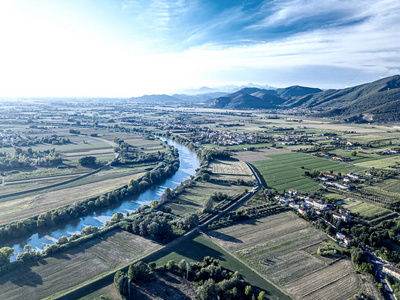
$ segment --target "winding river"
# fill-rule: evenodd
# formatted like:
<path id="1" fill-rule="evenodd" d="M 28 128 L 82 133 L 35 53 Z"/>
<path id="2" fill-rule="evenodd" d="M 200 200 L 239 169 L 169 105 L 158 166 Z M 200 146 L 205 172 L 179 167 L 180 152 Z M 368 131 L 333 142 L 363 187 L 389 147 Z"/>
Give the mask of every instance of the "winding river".
<path id="1" fill-rule="evenodd" d="M 96 212 L 91 215 L 74 220 L 61 228 L 54 229 L 54 228 L 38 233 L 36 233 L 27 238 L 15 241 L 4 246 L 14 247 L 15 251 L 15 256 L 10 260 L 15 262 L 18 253 L 23 252 L 24 246 L 28 244 L 32 246 L 32 249 L 39 250 L 43 250 L 46 245 L 55 243 L 60 237 L 65 236 L 69 237 L 76 233 L 80 233 L 83 228 L 87 226 L 96 226 L 101 227 L 105 225 L 106 221 L 109 221 L 114 214 L 118 212 L 127 213 L 134 212 L 139 207 L 144 204 L 148 204 L 153 200 L 159 200 L 164 191 L 167 187 L 172 189 L 191 176 L 195 174 L 195 170 L 199 167 L 199 161 L 197 155 L 186 147 L 171 140 L 166 140 L 168 144 L 177 148 L 179 152 L 180 167 L 174 175 L 160 184 L 156 185 L 139 195 L 118 204 L 118 206 L 109 209 Z"/>

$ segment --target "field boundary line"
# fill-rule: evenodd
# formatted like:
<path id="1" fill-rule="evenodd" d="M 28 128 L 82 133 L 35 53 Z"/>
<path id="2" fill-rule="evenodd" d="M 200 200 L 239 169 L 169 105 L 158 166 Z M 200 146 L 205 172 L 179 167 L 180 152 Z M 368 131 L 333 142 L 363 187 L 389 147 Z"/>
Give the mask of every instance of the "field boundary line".
<path id="1" fill-rule="evenodd" d="M 311 244 L 310 244 L 303 247 L 299 248 L 299 250 L 303 250 L 310 247 L 321 243 L 322 242 L 316 242 Z"/>
<path id="2" fill-rule="evenodd" d="M 255 269 L 249 264 L 245 262 L 237 256 L 228 250 L 218 245 L 214 240 L 214 238 L 201 231 L 200 233 L 205 237 L 209 239 L 212 243 L 226 251 L 227 254 L 231 256 L 235 259 L 237 260 L 248 268 L 267 282 L 276 288 L 285 295 L 287 295 L 289 298 L 294 299 L 290 294 L 281 288 L 281 287 L 274 283 L 264 275 Z"/>
<path id="3" fill-rule="evenodd" d="M 331 266 L 344 258 L 339 258 L 331 262 L 324 266 L 310 272 L 304 275 L 287 282 L 286 284 L 289 284 L 297 280 L 299 280 L 310 275 L 320 271 Z"/>
<path id="4" fill-rule="evenodd" d="M 310 295 L 311 294 L 320 290 L 338 281 L 352 274 L 350 273 L 348 273 L 346 274 L 341 277 L 336 279 L 321 286 L 299 297 L 302 298 L 303 298 Z"/>

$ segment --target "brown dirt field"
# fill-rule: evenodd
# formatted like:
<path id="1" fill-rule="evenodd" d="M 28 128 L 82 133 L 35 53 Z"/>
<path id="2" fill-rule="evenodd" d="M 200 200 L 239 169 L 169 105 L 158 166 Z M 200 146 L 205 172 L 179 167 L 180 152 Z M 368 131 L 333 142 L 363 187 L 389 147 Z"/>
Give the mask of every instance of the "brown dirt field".
<path id="1" fill-rule="evenodd" d="M 354 274 L 354 269 L 349 260 L 341 260 L 333 264 L 284 285 L 284 288 L 290 293 L 294 295 L 300 295 L 301 298 L 315 299 L 316 295 L 327 295 L 324 290 L 326 289 L 330 289 L 335 292 L 335 299 L 346 299 L 356 294 L 359 290 L 359 278 Z M 344 290 L 340 282 L 345 279 L 345 276 L 354 277 L 351 281 L 354 281 L 355 285 L 349 286 Z M 347 297 L 342 297 L 346 295 Z"/>
<path id="2" fill-rule="evenodd" d="M 160 275 L 148 282 L 144 283 L 133 284 L 131 297 L 132 299 L 151 300 L 158 300 L 169 299 L 180 300 L 195 299 L 195 286 L 190 282 L 181 277 L 171 273 L 166 273 Z"/>
<path id="3" fill-rule="evenodd" d="M 6 274 L 0 276 L 0 283 L 1 299 L 15 300 L 26 299 L 41 299 L 61 291 L 75 286 L 103 273 L 111 270 L 149 252 L 159 246 L 157 243 L 129 233 L 121 230 L 116 230 L 106 234 L 100 238 L 94 239 L 78 247 L 57 254 L 53 256 L 42 259 L 37 262 L 33 262 Z"/>
<path id="4" fill-rule="evenodd" d="M 259 149 L 252 151 L 247 151 L 235 152 L 233 156 L 233 157 L 243 161 L 249 162 L 271 159 L 266 157 L 266 156 L 285 153 L 289 153 L 291 151 L 286 150 L 276 149 L 272 148 L 274 149 Z"/>
<path id="5" fill-rule="evenodd" d="M 236 225 L 212 231 L 208 234 L 223 248 L 237 255 L 251 266 L 256 269 L 289 293 L 296 299 L 348 299 L 362 289 L 359 277 L 354 274 L 354 269 L 350 261 L 344 258 L 340 260 L 336 257 L 321 257 L 316 254 L 316 248 L 327 238 L 305 221 L 290 212 L 286 212 L 240 223 Z"/>
<path id="6" fill-rule="evenodd" d="M 241 161 L 229 160 L 214 160 L 209 164 L 208 168 L 215 174 L 228 175 L 238 175 L 251 176 L 252 174 L 249 168 L 245 163 Z"/>
<path id="7" fill-rule="evenodd" d="M 88 184 L 45 193 L 34 196 L 25 197 L 9 201 L 0 202 L 0 224 L 22 219 L 36 215 L 60 207 L 64 205 L 73 203 L 84 199 L 103 194 L 128 183 L 131 178 L 137 178 L 143 175 L 145 173 L 139 173 L 112 179 L 110 179 Z"/>
<path id="8" fill-rule="evenodd" d="M 224 248 L 232 252 L 235 252 L 239 250 L 265 243 L 270 240 L 284 236 L 288 232 L 299 231 L 308 227 L 308 223 L 289 212 L 273 215 L 265 218 L 239 223 L 237 225 L 219 229 L 220 230 L 210 231 L 209 235 L 218 239 L 218 243 Z M 260 245 L 259 247 L 265 247 Z"/>

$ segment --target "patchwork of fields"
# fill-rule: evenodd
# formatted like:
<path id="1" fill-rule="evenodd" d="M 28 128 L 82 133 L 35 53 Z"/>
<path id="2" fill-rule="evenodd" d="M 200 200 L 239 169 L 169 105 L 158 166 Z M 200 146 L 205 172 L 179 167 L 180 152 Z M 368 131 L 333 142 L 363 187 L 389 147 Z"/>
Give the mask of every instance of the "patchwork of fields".
<path id="1" fill-rule="evenodd" d="M 304 172 L 316 170 L 323 172 L 327 172 L 332 171 L 336 173 L 340 172 L 343 174 L 350 172 L 357 172 L 363 169 L 362 168 L 348 164 L 333 161 L 301 153 L 292 152 L 281 154 L 271 155 L 265 160 L 253 162 L 253 165 L 263 177 L 268 187 L 276 189 L 280 194 L 283 190 L 294 189 L 304 193 L 317 190 L 320 188 L 319 184 L 304 176 Z"/>
<path id="2" fill-rule="evenodd" d="M 10 300 L 31 299 L 42 299 L 60 291 L 71 288 L 113 269 L 147 253 L 160 246 L 153 241 L 122 231 L 115 230 L 104 235 L 100 238 L 94 239 L 78 247 L 54 255 L 26 265 L 4 275 L 0 276 L 0 282 L 1 298 Z"/>
<path id="3" fill-rule="evenodd" d="M 316 256 L 316 251 L 326 237 L 307 223 L 290 212 L 286 212 L 266 217 L 255 221 L 253 220 L 209 232 L 209 235 L 213 237 L 214 241 L 229 252 L 233 253 L 287 291 L 297 299 L 347 299 L 356 294 L 361 288 L 361 283 L 352 266 L 351 262 L 341 256 L 327 257 Z"/>

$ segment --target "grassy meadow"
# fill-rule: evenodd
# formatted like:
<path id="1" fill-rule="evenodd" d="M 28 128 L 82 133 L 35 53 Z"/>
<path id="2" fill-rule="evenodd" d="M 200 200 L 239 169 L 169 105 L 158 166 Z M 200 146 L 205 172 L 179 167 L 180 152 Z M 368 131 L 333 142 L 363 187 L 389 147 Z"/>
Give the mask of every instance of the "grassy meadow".
<path id="1" fill-rule="evenodd" d="M 301 153 L 292 152 L 290 153 L 271 155 L 265 160 L 252 162 L 253 165 L 263 177 L 268 187 L 275 189 L 280 193 L 284 190 L 293 189 L 303 192 L 309 192 L 317 190 L 320 188 L 319 184 L 304 176 L 304 172 L 316 170 L 323 172 L 327 172 L 332 171 L 336 173 L 340 172 L 344 174 L 348 172 L 356 172 L 363 169 L 350 164 L 342 163 Z"/>

